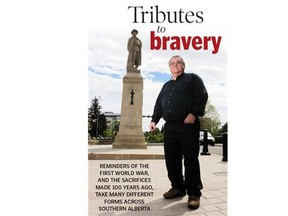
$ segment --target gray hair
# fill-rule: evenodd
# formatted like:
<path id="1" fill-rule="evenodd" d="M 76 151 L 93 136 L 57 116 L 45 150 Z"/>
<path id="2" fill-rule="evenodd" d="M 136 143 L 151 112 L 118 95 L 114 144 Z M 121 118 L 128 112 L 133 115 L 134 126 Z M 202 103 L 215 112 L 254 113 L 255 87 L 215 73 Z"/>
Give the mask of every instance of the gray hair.
<path id="1" fill-rule="evenodd" d="M 171 57 L 168 63 L 170 64 L 170 62 L 172 59 L 173 58 L 180 58 L 180 59 L 183 64 L 185 69 L 185 62 L 183 58 L 179 55 L 175 55 Z"/>

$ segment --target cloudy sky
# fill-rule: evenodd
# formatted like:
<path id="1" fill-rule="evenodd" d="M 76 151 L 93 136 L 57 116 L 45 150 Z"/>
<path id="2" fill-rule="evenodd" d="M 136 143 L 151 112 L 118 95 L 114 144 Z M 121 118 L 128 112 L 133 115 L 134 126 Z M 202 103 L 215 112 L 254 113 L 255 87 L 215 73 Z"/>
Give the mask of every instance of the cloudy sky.
<path id="1" fill-rule="evenodd" d="M 151 115 L 156 98 L 164 83 L 170 79 L 170 73 L 168 65 L 168 61 L 172 55 L 181 55 L 184 59 L 186 63 L 186 73 L 197 73 L 203 80 L 208 91 L 210 101 L 216 108 L 220 116 L 222 124 L 227 123 L 227 60 L 226 33 L 224 24 L 214 17 L 216 10 L 209 9 L 202 5 L 180 4 L 176 7 L 168 4 L 157 4 L 160 10 L 165 11 L 179 11 L 181 8 L 184 12 L 191 11 L 195 12 L 203 11 L 204 22 L 200 24 L 192 23 L 171 24 L 167 22 L 159 24 L 155 23 L 148 23 L 149 17 L 147 19 L 146 23 L 133 23 L 134 18 L 134 14 L 132 10 L 128 10 L 128 6 L 143 6 L 144 11 L 154 11 L 150 9 L 151 5 L 155 8 L 155 3 L 150 4 L 149 1 L 144 4 L 130 3 L 126 0 L 126 4 L 122 4 L 117 7 L 110 8 L 108 13 L 104 10 L 99 10 L 93 13 L 89 23 L 88 42 L 88 57 L 89 91 L 88 106 L 90 106 L 91 101 L 96 95 L 101 97 L 100 105 L 102 106 L 102 112 L 109 111 L 116 113 L 121 113 L 122 83 L 122 78 L 126 73 L 126 65 L 128 53 L 127 48 L 127 42 L 131 35 L 131 30 L 135 28 L 139 31 L 138 37 L 142 42 L 142 64 L 139 68 L 144 79 L 143 100 L 143 115 Z M 202 37 L 207 36 L 222 36 L 220 48 L 217 54 L 212 54 L 213 47 L 211 43 L 207 50 L 195 50 L 191 48 L 187 50 L 150 50 L 150 32 L 155 31 L 156 36 L 182 36 L 186 37 L 191 36 L 198 36 Z M 150 119 L 143 117 L 143 130 L 147 132 Z M 157 33 L 158 26 L 166 28 L 164 33 Z M 109 8 L 109 1 L 106 6 Z M 162 120 L 159 125 L 163 124 Z"/>

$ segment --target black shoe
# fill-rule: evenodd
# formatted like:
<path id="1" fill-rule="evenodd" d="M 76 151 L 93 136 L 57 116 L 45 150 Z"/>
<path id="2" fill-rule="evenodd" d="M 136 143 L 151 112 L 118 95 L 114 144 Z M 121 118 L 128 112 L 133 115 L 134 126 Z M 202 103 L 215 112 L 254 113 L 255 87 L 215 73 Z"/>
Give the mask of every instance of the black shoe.
<path id="1" fill-rule="evenodd" d="M 177 198 L 178 197 L 182 197 L 186 195 L 186 193 L 175 188 L 171 188 L 169 191 L 163 194 L 164 198 L 169 199 Z"/>
<path id="2" fill-rule="evenodd" d="M 190 195 L 188 199 L 188 208 L 193 209 L 198 209 L 200 205 L 200 197 L 192 195 Z"/>

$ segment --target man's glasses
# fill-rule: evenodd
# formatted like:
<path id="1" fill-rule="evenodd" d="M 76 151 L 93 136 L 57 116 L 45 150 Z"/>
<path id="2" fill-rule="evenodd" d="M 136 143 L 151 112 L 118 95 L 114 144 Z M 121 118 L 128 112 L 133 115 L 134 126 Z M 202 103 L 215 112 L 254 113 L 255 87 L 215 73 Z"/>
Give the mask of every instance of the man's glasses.
<path id="1" fill-rule="evenodd" d="M 183 62 L 178 61 L 176 62 L 170 62 L 169 65 L 172 66 L 182 64 Z"/>

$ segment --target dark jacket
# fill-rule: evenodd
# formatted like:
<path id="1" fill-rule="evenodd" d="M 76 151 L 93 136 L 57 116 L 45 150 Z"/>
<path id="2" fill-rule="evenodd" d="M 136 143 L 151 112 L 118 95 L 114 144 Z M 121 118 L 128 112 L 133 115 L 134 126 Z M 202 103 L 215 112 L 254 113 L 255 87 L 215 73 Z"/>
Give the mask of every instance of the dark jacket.
<path id="1" fill-rule="evenodd" d="M 162 116 L 166 122 L 173 122 L 184 121 L 188 114 L 190 113 L 197 118 L 204 115 L 205 110 L 205 106 L 208 98 L 208 94 L 203 82 L 201 78 L 197 75 L 193 73 L 182 73 L 175 81 L 171 80 L 165 83 L 162 88 L 157 98 L 152 118 L 152 122 L 158 123 Z"/>

